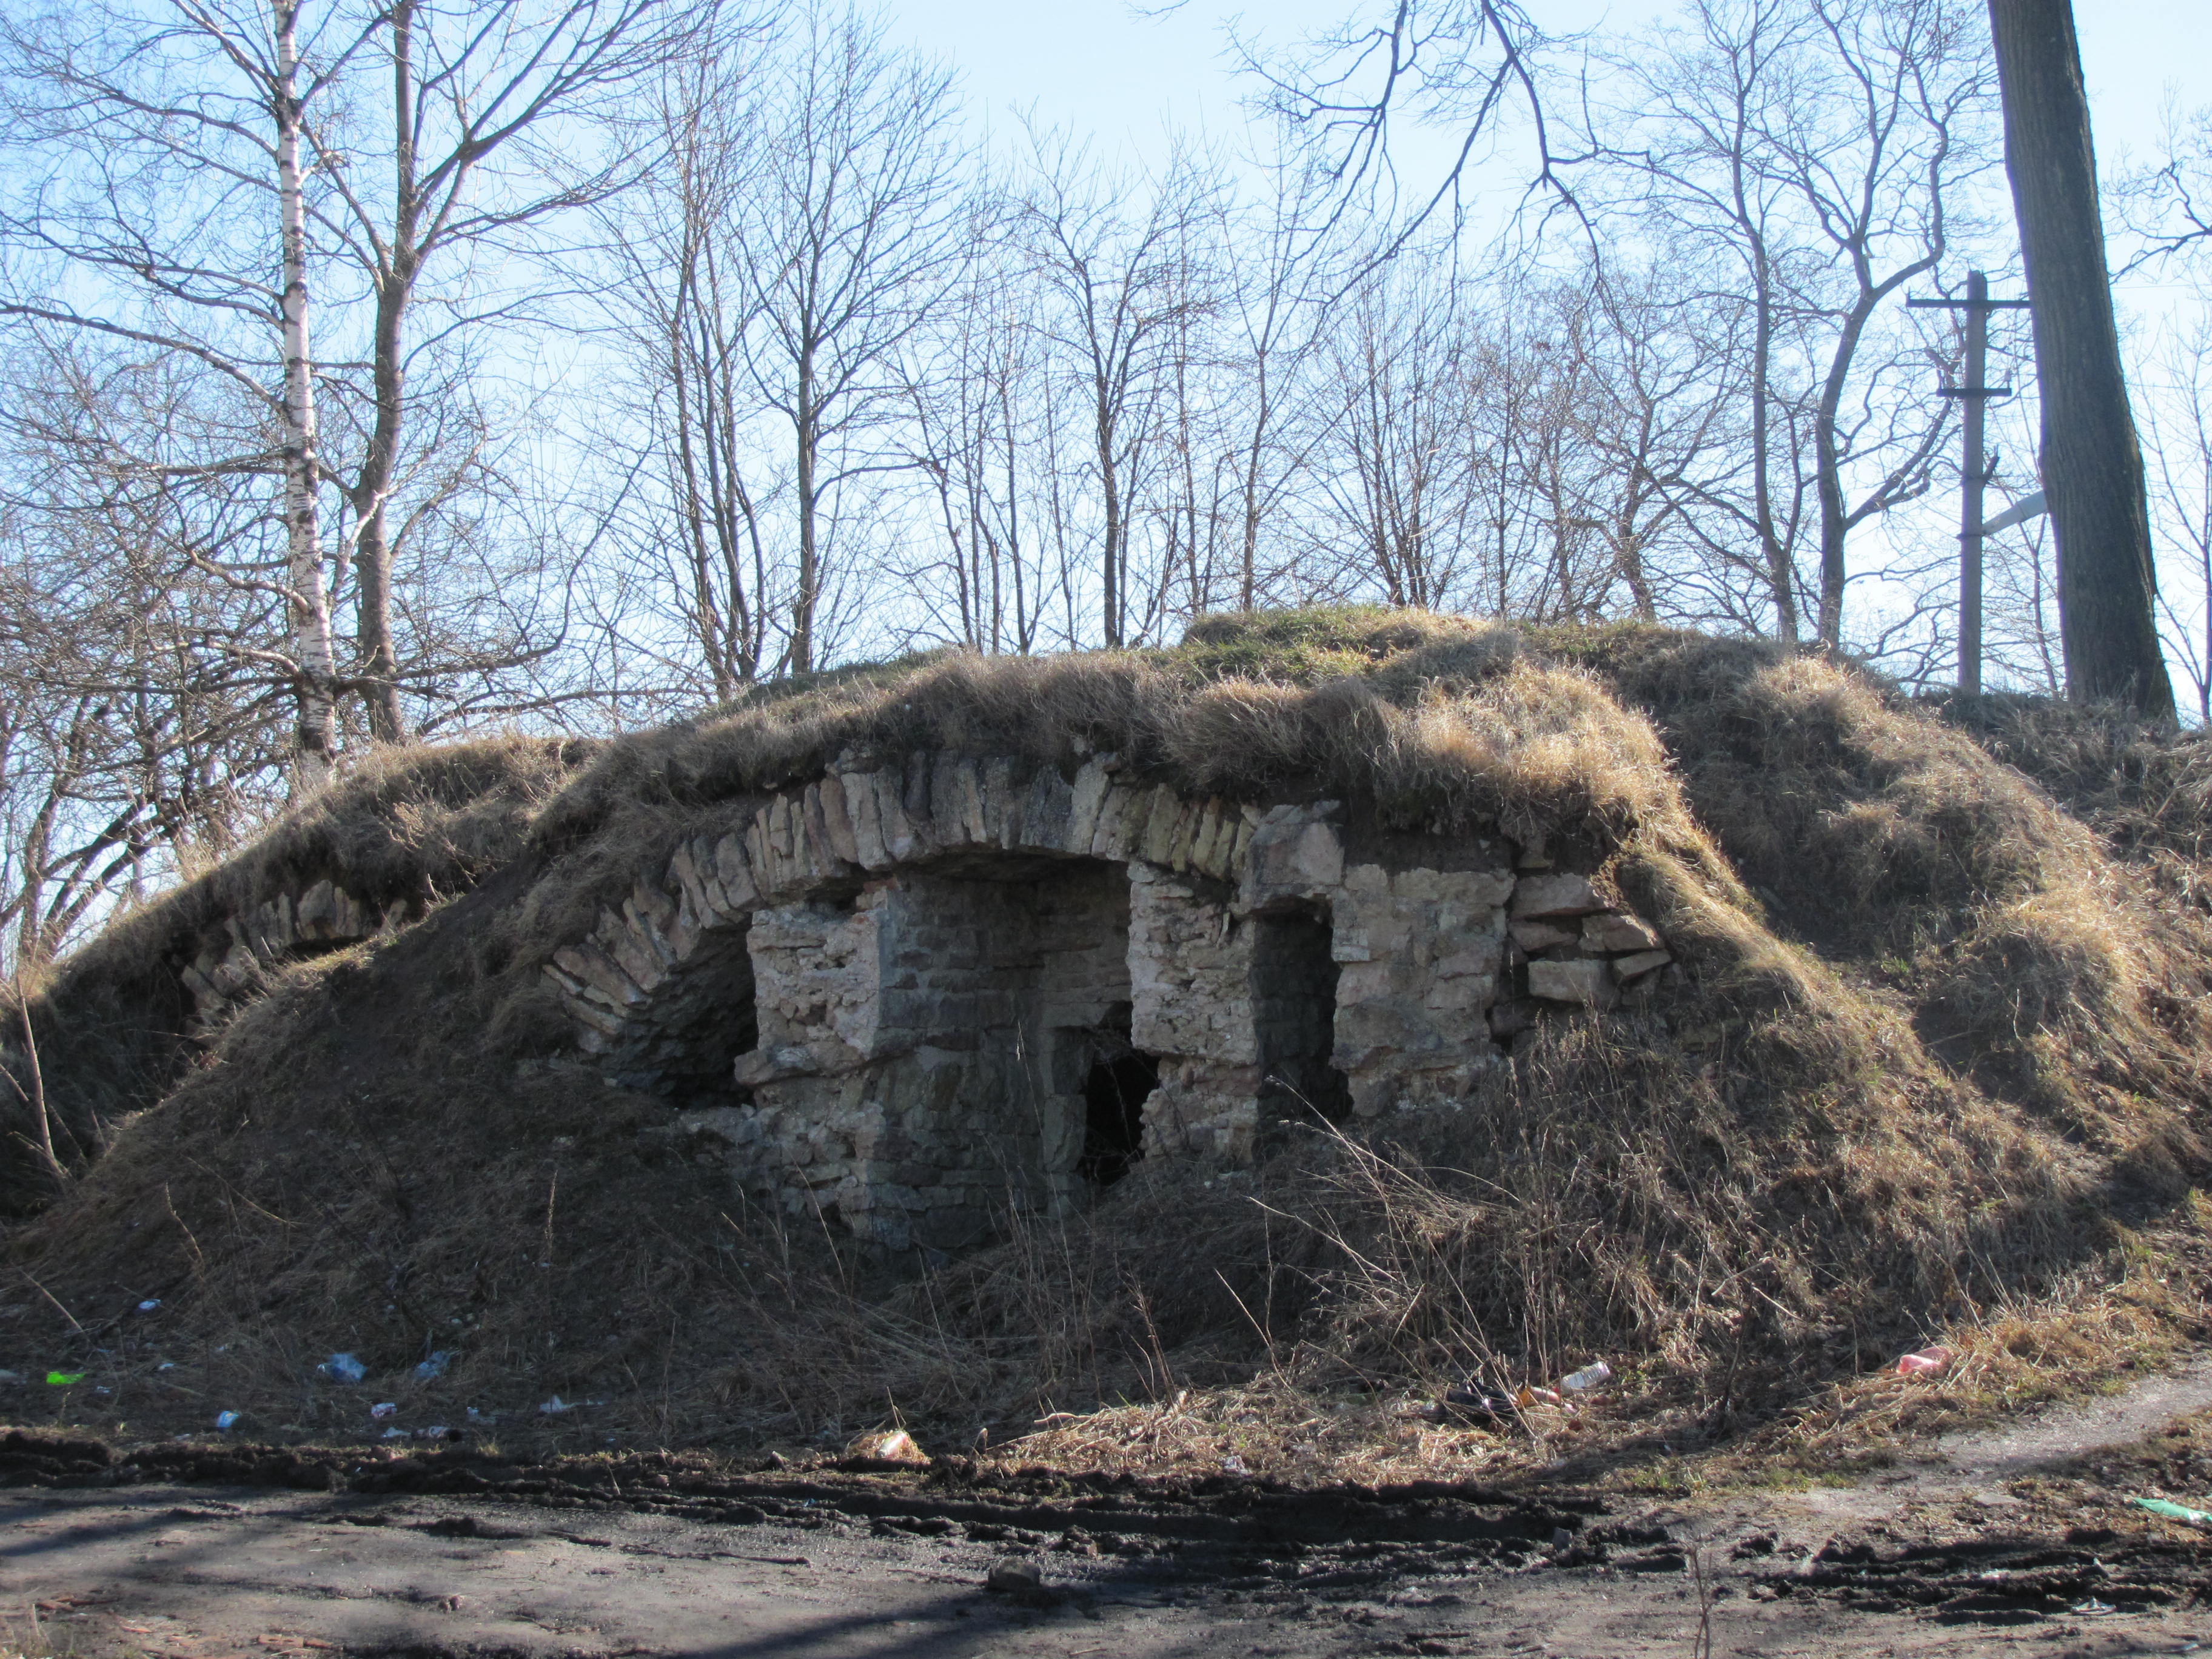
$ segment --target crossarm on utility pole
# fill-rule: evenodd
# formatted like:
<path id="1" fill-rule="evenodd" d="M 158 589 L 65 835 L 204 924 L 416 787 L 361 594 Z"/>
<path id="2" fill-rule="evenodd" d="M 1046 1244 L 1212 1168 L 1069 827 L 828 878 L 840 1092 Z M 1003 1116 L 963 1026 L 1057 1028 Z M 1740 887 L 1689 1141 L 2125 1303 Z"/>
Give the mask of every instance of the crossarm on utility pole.
<path id="1" fill-rule="evenodd" d="M 2028 301 L 1990 299 L 1985 272 L 1970 270 L 1965 300 L 1910 298 L 1909 308 L 1964 310 L 1968 319 L 1964 385 L 1940 389 L 1939 396 L 1960 398 L 1964 403 L 1958 665 L 1958 688 L 1962 696 L 1979 696 L 1981 687 L 1983 597 L 1984 493 L 1991 473 L 1985 448 L 1985 405 L 1990 398 L 2011 395 L 2012 387 L 1986 385 L 1988 317 L 1992 310 L 2026 308 Z"/>

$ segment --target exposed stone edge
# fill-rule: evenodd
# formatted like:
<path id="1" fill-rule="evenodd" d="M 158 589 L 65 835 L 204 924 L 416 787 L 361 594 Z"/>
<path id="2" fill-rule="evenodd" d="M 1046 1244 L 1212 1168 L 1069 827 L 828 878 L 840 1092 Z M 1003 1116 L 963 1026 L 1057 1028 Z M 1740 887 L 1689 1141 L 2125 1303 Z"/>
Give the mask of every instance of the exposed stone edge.
<path id="1" fill-rule="evenodd" d="M 1090 758 L 1070 781 L 1052 766 L 947 751 L 917 751 L 903 763 L 874 768 L 840 767 L 806 786 L 781 791 L 719 836 L 695 837 L 677 847 L 658 881 L 640 879 L 618 908 L 605 905 L 590 935 L 556 951 L 542 971 L 558 989 L 586 1052 L 606 1055 L 645 1036 L 653 996 L 713 933 L 743 926 L 756 910 L 788 902 L 839 880 L 859 880 L 972 848 L 1144 862 L 1234 884 L 1242 879 L 1264 810 L 1217 797 L 1198 801 L 1167 787 L 1119 778 L 1110 756 Z"/>
<path id="2" fill-rule="evenodd" d="M 240 915 L 226 917 L 222 925 L 229 941 L 227 947 L 208 946 L 179 971 L 179 979 L 195 1001 L 195 1030 L 210 1029 L 240 999 L 259 989 L 288 957 L 307 944 L 341 945 L 394 933 L 411 918 L 412 906 L 404 898 L 379 910 L 326 878 L 299 895 L 282 894 Z"/>
<path id="3" fill-rule="evenodd" d="M 780 792 L 719 835 L 696 836 L 676 848 L 659 880 L 638 880 L 619 906 L 604 906 L 590 935 L 556 951 L 542 971 L 557 988 L 584 1052 L 609 1056 L 649 1038 L 655 994 L 712 935 L 744 926 L 755 911 L 793 902 L 838 880 L 860 880 L 973 848 L 1094 858 L 1204 876 L 1242 889 L 1253 886 L 1255 846 L 1289 852 L 1300 881 L 1322 892 L 1341 874 L 1342 843 L 1323 821 L 1334 810 L 1189 799 L 1169 787 L 1122 779 L 1110 755 L 1090 758 L 1069 781 L 1053 766 L 948 751 L 918 751 L 902 763 L 873 768 L 837 765 L 820 780 Z M 1530 1003 L 1611 1007 L 1621 988 L 1672 961 L 1655 929 L 1609 907 L 1585 877 L 1529 872 L 1518 877 L 1510 912 L 1516 922 L 1558 927 L 1575 960 L 1547 963 L 1528 975 Z M 1525 1018 L 1510 1011 L 1492 1023 L 1501 1036 Z M 1538 969 L 1537 950 L 1520 959 Z"/>

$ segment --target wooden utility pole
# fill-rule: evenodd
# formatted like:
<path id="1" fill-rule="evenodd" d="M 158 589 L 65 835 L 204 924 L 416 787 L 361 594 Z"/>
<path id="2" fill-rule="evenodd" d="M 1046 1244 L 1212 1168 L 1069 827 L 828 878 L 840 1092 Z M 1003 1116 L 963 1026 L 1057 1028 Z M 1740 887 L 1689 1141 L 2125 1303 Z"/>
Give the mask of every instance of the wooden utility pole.
<path id="1" fill-rule="evenodd" d="M 2027 308 L 2029 301 L 1991 301 L 1984 271 L 1970 270 L 1965 300 L 1908 299 L 1908 307 L 1962 310 L 1966 313 L 1966 348 L 1964 384 L 1942 389 L 1941 396 L 1960 398 L 1964 403 L 1958 661 L 1958 689 L 1963 696 L 1979 696 L 1981 690 L 1983 597 L 1983 555 L 1984 490 L 1993 471 L 1985 445 L 1985 405 L 1990 398 L 2011 395 L 2010 386 L 1993 387 L 1986 384 L 1988 316 L 1991 310 Z"/>

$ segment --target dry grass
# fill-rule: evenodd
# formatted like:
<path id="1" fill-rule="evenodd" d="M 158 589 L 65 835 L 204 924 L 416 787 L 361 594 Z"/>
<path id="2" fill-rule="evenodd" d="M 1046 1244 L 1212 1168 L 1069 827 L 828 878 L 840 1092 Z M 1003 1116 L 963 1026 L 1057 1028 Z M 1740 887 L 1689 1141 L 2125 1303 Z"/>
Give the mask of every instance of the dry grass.
<path id="1" fill-rule="evenodd" d="M 1972 726 L 1832 664 L 1647 628 L 1533 635 L 1475 621 L 1354 610 L 1205 621 L 1174 651 L 1017 661 L 951 655 L 823 678 L 585 754 L 514 749 L 448 786 L 411 820 L 403 787 L 283 836 L 70 965 L 82 988 L 115 980 L 145 930 L 175 938 L 205 906 L 327 866 L 351 824 L 366 864 L 410 878 L 434 865 L 462 895 L 404 936 L 295 969 L 55 1209 L 16 1232 L 8 1255 L 93 1330 L 139 1296 L 164 1297 L 105 1413 L 142 1422 L 222 1401 L 319 1435 L 356 1426 L 357 1394 L 303 1380 L 325 1352 L 352 1348 L 394 1378 L 433 1347 L 460 1352 L 447 1378 L 392 1385 L 413 1411 L 498 1410 L 502 1441 L 843 1443 L 860 1429 L 901 1422 L 936 1450 L 1045 1428 L 1015 1451 L 1105 1467 L 1236 1458 L 1266 1472 L 1414 1473 L 1730 1442 L 1811 1459 L 2089 1374 L 2115 1344 L 2149 1353 L 2202 1330 L 2191 1188 L 2204 1179 L 2207 951 L 2195 836 L 2212 771 L 2190 742 L 2021 708 Z M 723 1171 L 666 1132 L 667 1109 L 545 1058 L 564 1038 L 535 967 L 683 836 L 835 759 L 925 748 L 1018 752 L 1062 764 L 1102 749 L 1195 792 L 1364 795 L 1399 828 L 1499 828 L 1597 870 L 1670 936 L 1684 984 L 1614 1019 L 1564 1021 L 1459 1109 L 1297 1144 L 1250 1172 L 1146 1167 L 1080 1219 L 1009 1217 L 1000 1244 L 926 1274 L 869 1264 L 828 1234 L 743 1212 Z M 1537 1382 L 1604 1355 L 1623 1385 L 1589 1412 L 1498 1431 L 1404 1417 L 1402 1402 L 1464 1381 Z M 1876 1369 L 1937 1334 L 1970 1356 L 1941 1387 L 1905 1389 Z M 0 1292 L 0 1316 L 64 1351 L 76 1339 L 27 1288 Z M 556 1419 L 533 1412 L 552 1393 L 609 1403 Z"/>
<path id="2" fill-rule="evenodd" d="M 378 907 L 402 899 L 432 905 L 519 857 L 524 831 L 541 801 L 591 747 L 574 741 L 510 738 L 372 754 L 332 790 L 278 819 L 234 857 L 173 890 L 119 914 L 94 939 L 33 985 L 32 1012 L 58 1142 L 68 1162 L 80 1169 L 97 1156 L 124 1117 L 161 1097 L 191 1052 L 182 1036 L 192 1010 L 176 974 L 206 944 L 227 950 L 220 923 L 282 894 L 299 895 L 321 878 L 337 877 L 358 899 Z M 26 1073 L 9 988 L 0 988 L 0 1215 L 24 1212 L 51 1199 L 53 1188 L 20 1139 L 31 1128 L 24 1096 L 4 1081 Z"/>

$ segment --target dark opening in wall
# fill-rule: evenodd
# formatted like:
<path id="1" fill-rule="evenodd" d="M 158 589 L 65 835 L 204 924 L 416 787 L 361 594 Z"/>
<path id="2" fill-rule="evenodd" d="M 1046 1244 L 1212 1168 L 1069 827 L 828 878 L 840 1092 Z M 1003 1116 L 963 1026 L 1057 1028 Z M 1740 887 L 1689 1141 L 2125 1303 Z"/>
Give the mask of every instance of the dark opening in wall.
<path id="1" fill-rule="evenodd" d="M 1260 1106 L 1264 1118 L 1309 1119 L 1313 1113 L 1334 1122 L 1348 1116 L 1352 1100 L 1346 1074 L 1332 1064 L 1339 970 L 1332 954 L 1332 924 L 1316 908 L 1258 916 L 1251 980 L 1262 1079 Z"/>
<path id="2" fill-rule="evenodd" d="M 1158 1084 L 1158 1063 L 1151 1057 L 1131 1048 L 1115 1058 L 1100 1060 L 1092 1066 L 1084 1085 L 1085 1125 L 1083 1149 L 1078 1162 L 1078 1173 L 1096 1186 L 1104 1187 L 1121 1179 L 1142 1154 L 1142 1106 Z"/>
<path id="3" fill-rule="evenodd" d="M 734 1103 L 751 1097 L 732 1078 L 734 1060 L 758 1045 L 758 1021 L 754 977 L 744 927 L 734 927 L 703 940 L 655 997 L 651 1013 L 623 1049 L 602 1060 L 609 1079 L 631 1089 L 666 1097 L 686 1107 Z"/>

